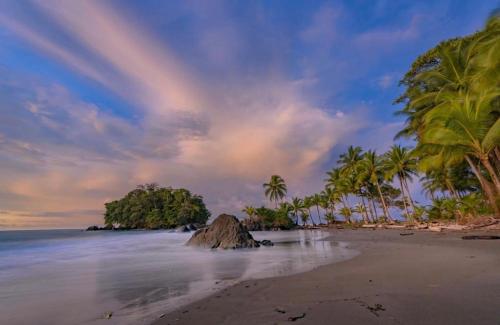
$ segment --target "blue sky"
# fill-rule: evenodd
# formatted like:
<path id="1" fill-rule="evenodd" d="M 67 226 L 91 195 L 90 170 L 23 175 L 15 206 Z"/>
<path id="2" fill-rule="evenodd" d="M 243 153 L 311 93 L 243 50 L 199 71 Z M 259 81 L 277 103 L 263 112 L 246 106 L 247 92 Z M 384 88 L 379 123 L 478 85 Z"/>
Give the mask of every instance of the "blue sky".
<path id="1" fill-rule="evenodd" d="M 391 104 L 401 91 L 397 82 L 417 56 L 444 39 L 469 34 L 481 28 L 488 14 L 499 5 L 497 1 L 76 1 L 0 1 L 0 184 L 0 227 L 76 227 L 100 222 L 104 202 L 122 195 L 139 183 L 150 182 L 188 188 L 204 196 L 212 213 L 237 212 L 246 204 L 259 205 L 265 203 L 261 185 L 271 174 L 278 173 L 286 179 L 291 195 L 305 195 L 321 189 L 324 173 L 332 167 L 339 153 L 352 143 L 381 152 L 389 147 L 403 122 L 393 114 L 397 107 Z"/>

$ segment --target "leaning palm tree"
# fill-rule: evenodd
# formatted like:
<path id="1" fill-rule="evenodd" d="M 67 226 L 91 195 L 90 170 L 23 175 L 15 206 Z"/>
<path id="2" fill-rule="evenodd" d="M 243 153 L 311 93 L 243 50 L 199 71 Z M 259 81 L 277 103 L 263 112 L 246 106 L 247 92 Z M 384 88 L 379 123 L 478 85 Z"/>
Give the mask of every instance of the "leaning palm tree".
<path id="1" fill-rule="evenodd" d="M 284 180 L 281 176 L 277 175 L 272 175 L 270 180 L 269 183 L 264 183 L 263 186 L 265 190 L 265 194 L 270 200 L 270 201 L 275 203 L 275 208 L 279 207 L 278 206 L 278 201 L 281 201 L 285 196 L 287 192 L 287 187 Z"/>
<path id="2" fill-rule="evenodd" d="M 493 102 L 500 94 L 500 89 L 473 94 L 468 92 L 463 97 L 459 96 L 449 100 L 447 104 L 433 110 L 426 114 L 427 127 L 422 133 L 422 145 L 429 145 L 436 146 L 449 153 L 453 154 L 456 160 L 467 161 L 488 196 L 493 207 L 499 209 L 494 203 L 500 191 L 500 178 L 492 163 L 490 157 L 500 142 L 500 118 L 493 124 L 490 116 L 495 115 L 495 106 Z M 492 181 L 494 190 L 481 172 L 482 166 Z M 436 158 L 432 156 L 426 159 Z M 477 160 L 477 165 L 473 160 Z"/>
<path id="3" fill-rule="evenodd" d="M 327 186 L 325 186 L 325 190 L 321 193 L 324 199 L 325 209 L 330 209 L 330 214 L 334 214 L 336 204 L 341 201 L 340 200 L 340 195 L 338 191 L 337 191 L 335 187 Z"/>
<path id="4" fill-rule="evenodd" d="M 295 224 L 298 225 L 298 221 L 299 215 L 302 211 L 303 213 L 304 207 L 303 200 L 297 197 L 293 197 L 295 198 L 292 198 L 291 207 L 292 214 L 294 215 L 295 220 Z"/>
<path id="5" fill-rule="evenodd" d="M 316 225 L 313 218 L 311 213 L 311 209 L 314 205 L 313 197 L 311 196 L 305 196 L 303 200 L 303 205 L 305 209 L 306 209 L 308 213 L 308 217 L 310 218 L 313 225 L 314 226 Z"/>
<path id="6" fill-rule="evenodd" d="M 482 189 L 496 214 L 500 215 L 500 172 L 498 168 L 500 159 L 500 114 L 498 106 L 500 95 L 500 17 L 497 12 L 490 17 L 484 29 L 466 37 L 447 40 L 423 54 L 414 62 L 411 69 L 405 76 L 401 83 L 406 86 L 405 92 L 397 101 L 406 104 L 400 113 L 407 116 L 406 128 L 399 134 L 412 137 L 417 141 L 417 149 L 419 153 L 419 168 L 427 173 L 438 171 L 442 168 L 447 168 L 466 163 L 479 181 Z"/>
<path id="7" fill-rule="evenodd" d="M 302 221 L 304 227 L 306 225 L 308 220 L 309 220 L 309 215 L 307 211 L 306 210 L 302 210 L 304 211 L 301 211 L 300 217 Z"/>
<path id="8" fill-rule="evenodd" d="M 312 203 L 316 208 L 317 213 L 318 217 L 318 221 L 321 226 L 322 221 L 321 219 L 321 215 L 319 210 L 319 206 L 321 205 L 322 198 L 320 194 L 316 193 L 317 194 L 312 195 Z"/>
<path id="9" fill-rule="evenodd" d="M 407 181 L 412 179 L 412 176 L 417 175 L 417 162 L 408 148 L 397 145 L 393 145 L 390 150 L 386 153 L 384 159 L 385 177 L 392 181 L 396 177 L 398 178 L 400 185 L 405 211 L 409 218 L 411 215 L 408 210 L 407 197 L 414 212 L 416 210 L 410 193 Z"/>
<path id="10" fill-rule="evenodd" d="M 368 179 L 370 183 L 376 187 L 384 212 L 384 216 L 388 221 L 393 222 L 393 220 L 391 216 L 387 205 L 381 190 L 380 181 L 383 177 L 384 173 L 383 164 L 381 157 L 377 156 L 375 151 L 369 150 L 363 155 L 363 159 L 360 164 L 361 167 L 360 172 L 363 175 Z"/>

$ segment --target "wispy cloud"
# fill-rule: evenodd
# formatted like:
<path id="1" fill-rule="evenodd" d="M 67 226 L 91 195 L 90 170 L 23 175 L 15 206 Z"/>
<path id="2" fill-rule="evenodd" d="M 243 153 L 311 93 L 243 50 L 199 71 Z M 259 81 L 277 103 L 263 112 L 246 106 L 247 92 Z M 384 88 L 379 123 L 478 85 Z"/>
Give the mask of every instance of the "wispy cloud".
<path id="1" fill-rule="evenodd" d="M 116 116 L 95 104 L 81 100 L 62 86 L 41 84 L 40 80 L 27 79 L 18 84 L 0 85 L 0 95 L 14 106 L 0 108 L 2 116 L 17 121 L 15 125 L 2 125 L 0 163 L 9 170 L 0 177 L 8 193 L 18 196 L 19 201 L 13 205 L 3 201 L 8 211 L 20 211 L 20 201 L 25 212 L 31 215 L 44 211 L 64 211 L 74 217 L 76 211 L 101 209 L 105 201 L 121 195 L 136 184 L 153 181 L 191 188 L 207 197 L 210 206 L 216 213 L 224 210 L 237 211 L 242 200 L 261 201 L 260 185 L 271 173 L 280 173 L 292 184 L 303 189 L 311 183 L 304 180 L 306 176 L 318 173 L 321 164 L 341 138 L 359 128 L 360 119 L 349 114 L 333 115 L 309 102 L 301 93 L 301 84 L 274 70 L 270 74 L 240 81 L 231 76 L 214 84 L 188 67 L 179 56 L 145 27 L 126 19 L 118 10 L 96 1 L 76 2 L 36 2 L 35 8 L 54 24 L 51 29 L 41 31 L 24 17 L 0 20 L 5 26 L 54 60 L 101 84 L 137 106 L 141 117 L 133 120 Z M 236 37 L 236 30 L 229 37 L 225 33 L 215 34 L 222 47 Z M 57 31 L 65 32 L 78 47 L 70 46 L 55 35 Z M 215 61 L 222 59 L 216 51 L 208 56 Z"/>

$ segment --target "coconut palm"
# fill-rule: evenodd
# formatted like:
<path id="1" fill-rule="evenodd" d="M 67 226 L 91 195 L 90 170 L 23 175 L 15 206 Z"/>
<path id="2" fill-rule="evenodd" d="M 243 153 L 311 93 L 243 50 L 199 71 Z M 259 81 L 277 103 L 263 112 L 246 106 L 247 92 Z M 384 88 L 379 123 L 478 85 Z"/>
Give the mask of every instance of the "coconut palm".
<path id="1" fill-rule="evenodd" d="M 352 210 L 351 209 L 347 207 L 344 207 L 340 209 L 339 214 L 342 215 L 347 223 L 351 223 Z"/>
<path id="2" fill-rule="evenodd" d="M 498 13 L 491 16 L 484 29 L 472 35 L 443 42 L 418 58 L 401 83 L 406 86 L 406 91 L 397 101 L 406 105 L 400 113 L 407 116 L 407 122 L 404 130 L 399 134 L 414 137 L 417 141 L 417 151 L 420 159 L 419 168 L 428 173 L 466 163 L 479 181 L 482 189 L 495 212 L 500 215 L 500 204 L 498 200 L 500 193 L 500 147 L 500 109 L 498 104 L 500 96 L 500 17 Z"/>
<path id="3" fill-rule="evenodd" d="M 303 212 L 304 208 L 303 200 L 297 197 L 294 197 L 293 199 L 292 197 L 291 210 L 294 216 L 296 225 L 298 225 L 298 222 L 299 214 Z"/>
<path id="4" fill-rule="evenodd" d="M 407 216 L 410 217 L 407 204 L 407 197 L 412 207 L 413 211 L 415 211 L 415 207 L 410 193 L 407 181 L 412 180 L 412 176 L 417 174 L 416 169 L 417 171 L 416 159 L 412 156 L 411 152 L 408 148 L 397 145 L 393 145 L 389 151 L 385 154 L 384 165 L 386 179 L 392 181 L 396 176 L 400 184 L 401 193 L 402 193 L 405 211 Z M 404 194 L 406 189 L 406 195 Z"/>
<path id="5" fill-rule="evenodd" d="M 285 196 L 287 192 L 287 188 L 284 180 L 281 176 L 277 175 L 272 175 L 270 179 L 269 183 L 264 183 L 263 186 L 265 190 L 265 194 L 270 200 L 270 201 L 275 203 L 275 206 L 277 209 L 278 205 L 278 201 L 281 201 Z"/>
<path id="6" fill-rule="evenodd" d="M 309 215 L 307 211 L 306 210 L 302 210 L 300 213 L 300 217 L 304 226 L 306 225 L 308 220 L 309 220 Z"/>
<path id="7" fill-rule="evenodd" d="M 320 194 L 317 193 L 313 195 L 312 196 L 311 198 L 313 206 L 317 207 L 316 208 L 318 219 L 319 224 L 321 224 L 322 223 L 321 216 L 319 209 L 319 207 L 321 204 L 322 198 Z"/>
<path id="8" fill-rule="evenodd" d="M 256 209 L 252 206 L 245 206 L 243 210 L 242 208 L 242 212 L 243 212 L 250 218 L 254 217 L 257 213 Z"/>
<path id="9" fill-rule="evenodd" d="M 340 200 L 340 195 L 338 191 L 333 187 L 329 186 L 326 186 L 324 192 L 323 190 L 322 195 L 324 198 L 325 203 L 326 201 L 326 206 L 327 210 L 329 208 L 332 215 L 334 214 L 336 204 L 341 201 Z"/>
<path id="10" fill-rule="evenodd" d="M 361 152 L 362 154 L 362 148 L 358 146 L 354 147 L 353 146 L 349 146 L 347 152 L 340 155 L 338 160 L 337 163 L 340 164 L 342 172 L 345 173 L 349 173 L 354 171 L 359 161 L 361 161 L 362 157 Z"/>
<path id="11" fill-rule="evenodd" d="M 367 210 L 365 206 L 359 203 L 357 203 L 352 210 L 352 211 L 357 213 L 361 216 L 365 224 L 369 223 L 369 221 L 367 215 Z"/>
<path id="12" fill-rule="evenodd" d="M 303 200 L 303 205 L 306 210 L 307 208 L 308 214 L 308 218 L 310 218 L 313 225 L 314 226 L 316 225 L 313 218 L 311 213 L 311 209 L 314 205 L 314 201 L 312 196 L 305 196 Z"/>
<path id="13" fill-rule="evenodd" d="M 378 195 L 383 207 L 384 215 L 386 219 L 392 222 L 393 221 L 389 211 L 388 207 L 381 190 L 380 182 L 384 175 L 384 165 L 381 157 L 377 156 L 375 151 L 369 150 L 363 155 L 363 159 L 360 163 L 360 174 L 366 177 L 369 181 L 372 184 L 376 187 Z"/>

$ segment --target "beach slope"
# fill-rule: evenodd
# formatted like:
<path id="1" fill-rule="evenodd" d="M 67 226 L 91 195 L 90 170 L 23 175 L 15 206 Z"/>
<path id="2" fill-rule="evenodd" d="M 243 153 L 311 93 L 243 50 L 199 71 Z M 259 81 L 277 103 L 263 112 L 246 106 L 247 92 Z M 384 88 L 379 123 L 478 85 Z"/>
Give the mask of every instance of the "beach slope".
<path id="1" fill-rule="evenodd" d="M 402 236 L 398 230 L 334 230 L 330 239 L 334 241 L 347 241 L 352 248 L 359 250 L 361 254 L 350 260 L 321 267 L 310 272 L 284 277 L 245 281 L 192 304 L 179 309 L 158 319 L 155 324 L 382 324 L 500 324 L 500 240 L 462 240 L 463 233 L 446 233 L 416 232 L 412 235 Z"/>

